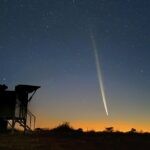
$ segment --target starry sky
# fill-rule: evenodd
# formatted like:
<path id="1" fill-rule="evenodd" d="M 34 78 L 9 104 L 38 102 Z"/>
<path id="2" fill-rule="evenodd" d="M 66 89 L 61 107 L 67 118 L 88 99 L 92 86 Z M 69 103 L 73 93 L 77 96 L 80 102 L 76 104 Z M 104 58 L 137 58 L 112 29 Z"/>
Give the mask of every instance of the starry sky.
<path id="1" fill-rule="evenodd" d="M 127 131 L 133 127 L 139 130 L 150 131 L 150 51 L 150 0 L 0 0 L 0 83 L 8 85 L 10 89 L 14 89 L 15 85 L 20 84 L 32 84 L 41 86 L 30 105 L 30 110 L 36 114 L 37 118 L 37 127 L 51 128 L 65 121 L 70 122 L 73 127 L 77 128 L 81 127 L 85 130 L 103 130 L 105 127 L 112 126 L 117 130 Z M 102 100 L 100 94 L 92 43 L 90 37 L 90 30 L 94 31 L 93 32 L 98 51 L 106 96 L 109 113 L 108 117 L 106 116 Z"/>

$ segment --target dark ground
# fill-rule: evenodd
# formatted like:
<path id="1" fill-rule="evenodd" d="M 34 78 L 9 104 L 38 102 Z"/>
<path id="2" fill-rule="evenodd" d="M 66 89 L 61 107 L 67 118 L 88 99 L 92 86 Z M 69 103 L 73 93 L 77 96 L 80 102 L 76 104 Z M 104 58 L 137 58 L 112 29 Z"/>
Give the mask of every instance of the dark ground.
<path id="1" fill-rule="evenodd" d="M 150 150 L 150 134 L 126 133 L 95 133 L 90 132 L 88 133 L 77 133 L 69 134 L 71 133 L 51 134 L 40 134 L 26 135 L 26 136 L 22 134 L 13 135 L 7 134 L 0 135 L 0 150 Z"/>
<path id="2" fill-rule="evenodd" d="M 134 128 L 129 132 L 125 133 L 119 132 L 114 132 L 113 127 L 106 128 L 106 130 L 102 132 L 89 131 L 85 132 L 84 133 L 82 129 L 73 129 L 68 123 L 64 123 L 62 124 L 57 127 L 50 130 L 42 129 L 38 128 L 35 130 L 31 132 L 26 133 L 26 135 L 23 134 L 23 132 L 15 130 L 15 132 L 13 136 L 10 131 L 10 130 L 6 133 L 0 134 L 0 150 L 150 150 L 150 133 L 137 133 L 137 132 Z"/>

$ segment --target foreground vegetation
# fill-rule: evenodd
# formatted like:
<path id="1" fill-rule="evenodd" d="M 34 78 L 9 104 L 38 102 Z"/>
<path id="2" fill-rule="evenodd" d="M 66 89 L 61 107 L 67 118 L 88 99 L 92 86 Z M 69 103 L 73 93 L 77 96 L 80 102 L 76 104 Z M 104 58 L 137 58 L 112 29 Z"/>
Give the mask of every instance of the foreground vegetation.
<path id="1" fill-rule="evenodd" d="M 90 131 L 84 132 L 80 129 L 76 130 L 70 127 L 69 124 L 65 123 L 55 128 L 50 130 L 42 129 L 37 129 L 32 133 L 25 135 L 22 134 L 24 133 L 19 132 L 13 135 L 9 134 L 11 133 L 5 134 L 1 134 L 0 137 L 0 150 L 131 150 L 129 149 L 143 150 L 150 149 L 150 134 L 148 133 L 138 133 L 133 129 L 129 132 L 125 133 L 119 132 L 115 132 L 114 133 L 113 128 L 106 128 L 106 130 L 102 132 L 98 132 Z"/>

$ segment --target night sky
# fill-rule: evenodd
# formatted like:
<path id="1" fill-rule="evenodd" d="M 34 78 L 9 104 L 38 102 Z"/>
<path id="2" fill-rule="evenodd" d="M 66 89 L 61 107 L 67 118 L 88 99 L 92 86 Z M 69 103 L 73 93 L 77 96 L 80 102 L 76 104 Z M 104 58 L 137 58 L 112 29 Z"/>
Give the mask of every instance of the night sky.
<path id="1" fill-rule="evenodd" d="M 124 131 L 129 130 L 133 127 L 139 130 L 150 131 L 150 0 L 0 0 L 0 83 L 8 85 L 12 89 L 18 84 L 27 84 L 40 85 L 41 87 L 31 103 L 30 108 L 37 116 L 37 127 L 41 127 L 50 128 L 55 126 L 64 121 L 70 122 L 73 127 L 77 128 L 81 127 L 85 130 L 102 130 L 106 127 L 111 126 L 115 127 L 115 129 Z M 109 113 L 107 118 L 100 94 L 93 49 L 90 34 L 90 29 L 93 32 L 99 55 L 101 68 Z"/>

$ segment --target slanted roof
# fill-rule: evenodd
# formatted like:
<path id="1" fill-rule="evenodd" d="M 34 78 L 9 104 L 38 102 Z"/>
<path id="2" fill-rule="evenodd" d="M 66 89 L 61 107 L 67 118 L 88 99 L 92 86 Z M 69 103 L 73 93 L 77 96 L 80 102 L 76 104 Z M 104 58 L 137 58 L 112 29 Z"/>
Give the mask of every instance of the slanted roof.
<path id="1" fill-rule="evenodd" d="M 35 91 L 40 88 L 40 86 L 26 85 L 17 85 L 15 88 L 16 91 L 20 91 L 24 92 L 31 93 Z"/>

